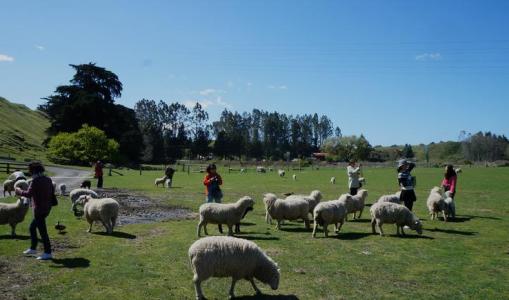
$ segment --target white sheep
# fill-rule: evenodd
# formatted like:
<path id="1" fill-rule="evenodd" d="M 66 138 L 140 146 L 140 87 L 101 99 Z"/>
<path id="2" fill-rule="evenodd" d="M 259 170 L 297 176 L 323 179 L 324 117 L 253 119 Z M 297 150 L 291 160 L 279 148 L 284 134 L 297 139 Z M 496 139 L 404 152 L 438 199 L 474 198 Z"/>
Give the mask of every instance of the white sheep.
<path id="1" fill-rule="evenodd" d="M 165 177 L 157 178 L 155 179 L 154 183 L 156 187 L 160 185 L 162 185 L 164 187 L 165 182 L 167 178 L 167 176 L 163 176 Z"/>
<path id="2" fill-rule="evenodd" d="M 325 237 L 328 237 L 328 225 L 333 224 L 335 228 L 335 232 L 338 233 L 344 223 L 347 213 L 344 198 L 353 197 L 348 194 L 344 194 L 337 200 L 322 202 L 318 203 L 314 210 L 314 226 L 313 230 L 312 237 L 316 237 L 316 232 L 318 225 L 322 226 L 324 231 Z"/>
<path id="3" fill-rule="evenodd" d="M 353 219 L 359 219 L 361 216 L 365 206 L 365 202 L 368 195 L 368 191 L 364 189 L 359 189 L 356 195 L 352 196 L 353 203 L 352 210 L 347 212 L 349 213 L 353 213 Z M 359 212 L 359 214 L 356 218 L 356 212 Z"/>
<path id="4" fill-rule="evenodd" d="M 383 236 L 384 234 L 382 227 L 384 223 L 391 224 L 396 224 L 397 230 L 397 234 L 400 235 L 400 227 L 401 229 L 401 234 L 406 235 L 402 227 L 407 226 L 413 230 L 416 230 L 418 234 L 422 234 L 422 225 L 420 221 L 413 212 L 403 205 L 390 202 L 377 202 L 372 205 L 370 209 L 372 230 L 373 234 L 376 234 L 375 225 L 378 227 L 380 236 Z"/>
<path id="5" fill-rule="evenodd" d="M 0 203 L 0 225 L 10 224 L 11 228 L 11 235 L 16 236 L 15 230 L 18 223 L 22 223 L 29 208 L 29 198 L 22 197 L 14 203 Z"/>
<path id="6" fill-rule="evenodd" d="M 462 169 L 461 168 L 457 168 L 455 169 L 454 170 L 456 174 L 462 173 Z"/>
<path id="7" fill-rule="evenodd" d="M 254 201 L 251 197 L 245 196 L 234 203 L 229 203 L 225 204 L 221 203 L 206 203 L 201 205 L 199 209 L 200 218 L 197 230 L 198 238 L 201 234 L 201 228 L 203 227 L 205 235 L 208 235 L 207 228 L 208 223 L 221 225 L 225 223 L 228 227 L 228 235 L 233 235 L 233 226 L 239 224 L 242 219 L 246 215 L 248 211 L 252 210 L 254 205 Z"/>
<path id="8" fill-rule="evenodd" d="M 398 191 L 397 193 L 389 195 L 384 195 L 380 197 L 377 201 L 378 202 L 390 202 L 394 203 L 401 204 L 400 195 L 401 195 L 401 191 Z"/>
<path id="9" fill-rule="evenodd" d="M 28 185 L 27 181 L 23 180 L 19 180 L 14 183 L 14 190 L 16 190 L 18 188 L 24 191 L 27 191 L 29 187 L 29 183 Z"/>
<path id="10" fill-rule="evenodd" d="M 92 190 L 84 188 L 76 188 L 78 189 L 73 189 L 69 194 L 70 199 L 73 206 L 74 208 L 74 205 L 81 195 L 89 195 L 93 198 L 98 198 L 98 196 L 96 192 Z"/>
<path id="11" fill-rule="evenodd" d="M 352 197 L 346 197 L 346 195 L 350 195 L 351 196 L 350 194 L 343 194 L 337 199 L 341 201 L 342 201 L 345 207 L 347 213 L 344 219 L 348 221 L 348 214 L 353 212 L 354 210 L 355 212 L 356 203 L 355 205 L 354 201 Z"/>
<path id="12" fill-rule="evenodd" d="M 12 195 L 11 193 L 15 191 L 14 186 L 15 182 L 16 181 L 7 179 L 7 180 L 4 181 L 3 186 L 3 195 L 5 198 L 6 192 L 8 192 L 10 197 Z"/>
<path id="13" fill-rule="evenodd" d="M 314 190 L 308 195 L 297 195 L 299 194 L 289 196 L 284 200 L 288 201 L 289 200 L 302 199 L 308 202 L 309 210 L 310 213 L 313 214 L 313 211 L 316 205 L 320 202 L 322 198 L 322 193 L 318 190 Z"/>
<path id="14" fill-rule="evenodd" d="M 61 196 L 64 196 L 66 192 L 67 187 L 66 186 L 64 183 L 62 183 L 58 185 L 58 189 L 60 193 Z"/>
<path id="15" fill-rule="evenodd" d="M 297 176 L 298 175 L 294 174 L 293 173 L 292 178 L 295 182 L 297 180 Z"/>
<path id="16" fill-rule="evenodd" d="M 164 185 L 168 188 L 171 188 L 172 186 L 172 180 L 168 178 L 168 180 L 167 178 Z"/>
<path id="17" fill-rule="evenodd" d="M 285 175 L 285 170 L 281 169 L 278 170 L 278 174 L 280 177 L 284 177 Z"/>
<path id="18" fill-rule="evenodd" d="M 336 177 L 331 177 L 330 180 L 331 185 L 332 184 L 336 184 Z"/>
<path id="19" fill-rule="evenodd" d="M 251 284 L 257 295 L 260 296 L 261 292 L 256 286 L 254 280 L 255 278 L 263 283 L 267 284 L 274 290 L 278 290 L 280 276 L 280 272 L 276 263 L 259 247 L 253 242 L 243 239 L 232 237 L 218 236 L 202 238 L 194 242 L 190 247 L 188 251 L 188 255 L 193 273 L 193 282 L 195 287 L 196 299 L 205 299 L 201 287 L 201 283 L 212 277 L 232 277 L 232 283 L 229 292 L 230 298 L 235 298 L 234 291 L 236 282 L 241 279 L 248 280 Z"/>
<path id="20" fill-rule="evenodd" d="M 455 212 L 456 214 L 455 205 L 454 199 L 451 197 L 451 193 L 452 192 L 448 191 L 446 192 L 445 193 L 445 197 L 444 201 L 447 207 L 447 215 L 448 219 L 450 217 L 455 218 Z"/>
<path id="21" fill-rule="evenodd" d="M 89 224 L 89 228 L 86 232 L 91 232 L 93 223 L 95 221 L 100 221 L 103 225 L 105 227 L 106 233 L 111 234 L 115 226 L 117 218 L 118 218 L 119 204 L 117 201 L 111 198 L 103 198 L 95 199 L 88 195 L 81 195 L 73 206 L 73 211 L 77 205 L 83 205 L 83 211 L 86 219 Z"/>
<path id="22" fill-rule="evenodd" d="M 266 171 L 265 167 L 261 166 L 257 166 L 256 168 L 256 172 L 261 173 L 266 173 Z"/>
<path id="23" fill-rule="evenodd" d="M 447 220 L 448 208 L 444 200 L 445 200 L 443 196 L 439 187 L 434 187 L 430 192 L 430 193 L 427 200 L 427 205 L 430 215 L 431 220 L 438 218 L 438 213 L 442 212 L 445 223 Z"/>
<path id="24" fill-rule="evenodd" d="M 308 215 L 309 213 L 309 205 L 307 201 L 303 199 L 299 198 L 288 201 L 289 200 L 278 199 L 276 195 L 271 193 L 269 193 L 264 195 L 264 201 L 266 208 L 266 219 L 269 223 L 271 219 L 275 219 L 277 222 L 276 228 L 279 229 L 281 228 L 281 224 L 283 220 L 291 220 L 289 221 L 300 219 L 304 221 L 306 230 L 310 228 Z"/>
<path id="25" fill-rule="evenodd" d="M 246 169 L 245 168 L 241 168 L 240 171 L 240 173 L 245 173 L 246 171 Z"/>

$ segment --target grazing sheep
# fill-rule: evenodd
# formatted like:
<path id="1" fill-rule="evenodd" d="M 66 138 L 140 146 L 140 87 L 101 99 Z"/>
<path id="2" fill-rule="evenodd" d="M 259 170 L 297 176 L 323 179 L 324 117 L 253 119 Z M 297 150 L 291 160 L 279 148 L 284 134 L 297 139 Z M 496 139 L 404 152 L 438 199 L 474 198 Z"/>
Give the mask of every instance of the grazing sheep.
<path id="1" fill-rule="evenodd" d="M 298 175 L 294 174 L 293 173 L 292 178 L 295 182 L 297 180 L 297 176 Z"/>
<path id="2" fill-rule="evenodd" d="M 63 182 L 62 184 L 59 184 L 58 188 L 60 192 L 60 195 L 63 196 L 65 195 L 66 191 L 66 186 Z"/>
<path id="3" fill-rule="evenodd" d="M 229 203 L 225 204 L 221 203 L 206 203 L 201 205 L 199 209 L 200 219 L 197 230 L 198 237 L 201 237 L 201 228 L 203 227 L 205 235 L 208 235 L 207 228 L 208 223 L 221 225 L 225 223 L 228 227 L 228 235 L 233 235 L 233 226 L 239 224 L 249 210 L 252 210 L 254 205 L 254 201 L 251 197 L 245 196 L 234 203 Z"/>
<path id="4" fill-rule="evenodd" d="M 167 178 L 167 176 L 163 176 L 165 177 L 157 178 L 155 179 L 154 183 L 156 187 L 160 185 L 162 185 L 164 187 L 165 182 Z"/>
<path id="5" fill-rule="evenodd" d="M 87 232 L 91 232 L 93 223 L 95 221 L 100 221 L 103 225 L 105 227 L 106 233 L 111 234 L 115 226 L 117 218 L 118 218 L 119 204 L 117 201 L 111 198 L 103 198 L 95 199 L 88 195 L 81 195 L 73 207 L 77 205 L 82 205 L 85 207 L 83 209 L 85 217 L 90 226 Z"/>
<path id="6" fill-rule="evenodd" d="M 331 177 L 330 180 L 331 185 L 332 184 L 336 184 L 336 177 Z"/>
<path id="7" fill-rule="evenodd" d="M 92 189 L 91 188 L 91 181 L 89 180 L 85 180 L 81 182 L 80 188 Z"/>
<path id="8" fill-rule="evenodd" d="M 254 242 L 234 237 L 216 236 L 214 237 L 205 237 L 194 242 L 189 249 L 188 254 L 193 274 L 193 282 L 195 287 L 196 299 L 205 299 L 201 287 L 201 283 L 211 277 L 232 277 L 232 283 L 229 292 L 230 298 L 235 298 L 234 291 L 236 282 L 241 279 L 248 280 L 259 297 L 262 293 L 256 286 L 254 280 L 255 278 L 263 283 L 267 284 L 274 290 L 278 290 L 280 276 L 280 272 L 276 263 L 268 256 Z"/>
<path id="9" fill-rule="evenodd" d="M 338 233 L 343 225 L 347 214 L 344 198 L 353 197 L 348 194 L 344 194 L 337 200 L 322 202 L 318 203 L 314 210 L 314 226 L 313 230 L 312 237 L 316 237 L 316 232 L 318 225 L 322 226 L 324 231 L 325 237 L 328 237 L 328 225 L 334 224 L 335 228 L 335 232 Z"/>
<path id="10" fill-rule="evenodd" d="M 440 191 L 441 191 L 439 187 L 434 187 L 430 192 L 430 193 L 427 200 L 427 206 L 431 217 L 431 221 L 438 218 L 438 213 L 442 212 L 445 223 L 447 220 L 448 208 Z"/>
<path id="11" fill-rule="evenodd" d="M 406 235 L 402 227 L 407 226 L 413 230 L 416 230 L 418 234 L 422 234 L 422 225 L 420 221 L 413 212 L 403 205 L 390 202 L 377 202 L 372 205 L 370 209 L 372 230 L 373 234 L 376 234 L 375 225 L 379 228 L 380 237 L 384 235 L 382 225 L 386 223 L 389 224 L 396 224 L 397 230 L 397 234 L 400 235 L 400 227 L 401 229 L 401 234 Z"/>
<path id="12" fill-rule="evenodd" d="M 401 204 L 400 195 L 401 195 L 401 191 L 398 191 L 397 193 L 389 195 L 384 195 L 380 197 L 377 201 L 378 202 L 390 202 L 394 203 Z"/>
<path id="13" fill-rule="evenodd" d="M 450 218 L 450 217 L 455 218 L 455 212 L 456 214 L 455 205 L 454 199 L 451 197 L 451 193 L 452 192 L 448 191 L 446 192 L 445 193 L 445 197 L 444 201 L 447 207 L 447 217 Z"/>
<path id="14" fill-rule="evenodd" d="M 13 180 L 8 180 L 10 179 L 6 180 L 5 180 L 3 184 L 3 196 L 5 197 L 6 192 L 8 192 L 10 197 L 12 194 L 10 193 L 15 191 L 14 187 L 15 181 Z"/>
<path id="15" fill-rule="evenodd" d="M 18 188 L 24 191 L 27 191 L 29 187 L 29 184 L 24 180 L 19 180 L 15 182 L 14 186 L 14 190 L 16 190 L 16 188 Z"/>
<path id="16" fill-rule="evenodd" d="M 275 219 L 277 222 L 276 228 L 279 229 L 281 228 L 281 224 L 283 220 L 294 220 L 301 219 L 304 221 L 306 230 L 310 228 L 308 215 L 309 213 L 309 205 L 307 201 L 301 198 L 294 199 L 289 201 L 288 200 L 278 199 L 276 195 L 271 193 L 269 193 L 264 195 L 264 201 L 266 208 L 266 219 L 268 222 L 272 219 Z"/>
<path id="17" fill-rule="evenodd" d="M 80 196 L 85 195 L 89 195 L 93 198 L 98 198 L 98 197 L 97 193 L 92 190 L 83 188 L 79 188 L 72 190 L 69 194 L 69 195 L 72 205 L 74 211 L 74 206 Z"/>
<path id="18" fill-rule="evenodd" d="M 265 167 L 261 166 L 257 166 L 256 168 L 256 172 L 261 173 L 266 173 L 266 171 Z"/>
<path id="19" fill-rule="evenodd" d="M 285 199 L 286 201 L 298 199 L 302 199 L 308 202 L 309 210 L 310 213 L 313 214 L 314 209 L 319 202 L 320 202 L 322 198 L 322 193 L 318 190 L 314 190 L 308 195 L 291 195 L 289 196 Z"/>
<path id="20" fill-rule="evenodd" d="M 359 219 L 361 216 L 365 206 L 365 201 L 368 195 L 368 191 L 364 189 L 360 189 L 356 195 L 352 196 L 353 203 L 352 210 L 347 212 L 349 213 L 353 213 L 353 219 Z M 356 212 L 359 212 L 359 214 L 356 218 Z"/>
<path id="21" fill-rule="evenodd" d="M 454 169 L 456 174 L 462 173 L 462 169 L 461 168 L 458 168 Z"/>
<path id="22" fill-rule="evenodd" d="M 11 235 L 16 236 L 15 230 L 18 223 L 22 223 L 29 208 L 29 198 L 22 197 L 14 203 L 0 203 L 0 225 L 10 224 L 11 228 Z"/>
<path id="23" fill-rule="evenodd" d="M 281 169 L 278 170 L 278 174 L 280 177 L 284 177 L 285 175 L 285 170 Z"/>

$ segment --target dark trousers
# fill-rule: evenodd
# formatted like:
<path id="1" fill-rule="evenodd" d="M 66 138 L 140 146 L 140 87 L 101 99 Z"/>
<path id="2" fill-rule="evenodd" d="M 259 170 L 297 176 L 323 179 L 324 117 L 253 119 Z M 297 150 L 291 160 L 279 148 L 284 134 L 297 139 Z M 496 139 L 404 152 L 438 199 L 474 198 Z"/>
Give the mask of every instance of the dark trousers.
<path id="1" fill-rule="evenodd" d="M 32 221 L 29 228 L 31 237 L 31 249 L 36 250 L 38 242 L 37 234 L 37 230 L 38 230 L 42 240 L 44 247 L 44 253 L 51 253 L 51 246 L 47 230 L 45 219 L 48 214 L 43 215 L 36 215 Z"/>
<path id="2" fill-rule="evenodd" d="M 414 190 L 402 190 L 401 192 L 400 199 L 409 210 L 412 211 L 413 205 L 413 204 L 416 200 L 416 195 Z"/>
<path id="3" fill-rule="evenodd" d="M 357 194 L 358 190 L 358 188 L 350 188 L 350 195 L 351 195 L 353 196 Z"/>
<path id="4" fill-rule="evenodd" d="M 103 186 L 103 176 L 98 176 L 97 179 L 97 188 L 102 188 Z"/>

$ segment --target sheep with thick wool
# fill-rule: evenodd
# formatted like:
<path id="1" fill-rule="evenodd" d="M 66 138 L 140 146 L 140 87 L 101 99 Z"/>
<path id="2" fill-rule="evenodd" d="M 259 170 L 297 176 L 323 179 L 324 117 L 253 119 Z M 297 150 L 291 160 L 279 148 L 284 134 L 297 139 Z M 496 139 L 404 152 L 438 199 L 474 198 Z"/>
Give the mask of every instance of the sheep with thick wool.
<path id="1" fill-rule="evenodd" d="M 219 236 L 201 238 L 194 242 L 190 247 L 188 251 L 188 255 L 193 273 L 193 282 L 195 287 L 196 299 L 205 299 L 201 287 L 201 283 L 212 277 L 231 277 L 232 281 L 229 293 L 230 298 L 235 298 L 234 291 L 235 285 L 238 280 L 244 279 L 249 281 L 258 296 L 262 294 L 255 284 L 254 279 L 257 279 L 263 283 L 268 284 L 273 290 L 277 290 L 279 285 L 280 273 L 278 266 L 264 251 L 253 242 L 243 239 L 233 237 Z"/>
<path id="2" fill-rule="evenodd" d="M 103 225 L 105 227 L 106 233 L 110 234 L 113 233 L 114 228 L 116 224 L 116 220 L 118 219 L 119 203 L 115 200 L 111 198 L 94 198 L 89 195 L 82 195 L 78 199 L 73 206 L 73 211 L 78 205 L 82 205 L 85 218 L 89 224 L 89 228 L 86 232 L 92 232 L 92 226 L 94 221 L 100 221 Z"/>
<path id="3" fill-rule="evenodd" d="M 377 201 L 378 202 L 390 202 L 394 203 L 401 204 L 400 195 L 401 195 L 401 191 L 399 191 L 394 194 L 388 195 L 384 195 L 380 197 Z"/>
<path id="4" fill-rule="evenodd" d="M 376 235 L 375 224 L 378 228 L 380 236 L 383 236 L 384 234 L 382 227 L 384 223 L 391 224 L 396 224 L 397 230 L 397 234 L 400 235 L 400 228 L 402 234 L 405 235 L 403 228 L 404 226 L 408 226 L 410 229 L 415 230 L 418 234 L 422 234 L 422 226 L 421 222 L 413 212 L 403 205 L 390 202 L 376 202 L 370 207 L 372 231 Z"/>
<path id="5" fill-rule="evenodd" d="M 452 192 L 448 191 L 444 193 L 445 198 L 444 201 L 447 207 L 447 217 L 450 218 L 455 218 L 455 214 L 456 212 L 454 199 L 451 197 L 451 193 Z"/>
<path id="6" fill-rule="evenodd" d="M 74 208 L 74 205 L 79 198 L 83 195 L 88 195 L 92 197 L 93 198 L 98 198 L 98 194 L 94 191 L 90 189 L 84 188 L 75 188 L 77 189 L 73 189 L 69 194 L 70 199 L 73 206 Z"/>
<path id="7" fill-rule="evenodd" d="M 431 189 L 431 190 L 427 200 L 427 205 L 430 215 L 431 220 L 437 219 L 440 212 L 442 212 L 445 223 L 447 221 L 448 207 L 442 194 L 441 195 L 441 190 L 439 187 L 435 187 Z"/>
<path id="8" fill-rule="evenodd" d="M 155 179 L 154 183 L 157 188 L 160 185 L 165 186 L 165 181 L 166 183 L 167 176 L 163 176 L 165 177 L 157 178 Z"/>
<path id="9" fill-rule="evenodd" d="M 299 198 L 288 200 L 278 199 L 276 195 L 271 193 L 269 193 L 264 195 L 264 202 L 266 210 L 266 221 L 270 223 L 270 220 L 273 219 L 277 222 L 276 228 L 280 229 L 283 220 L 291 220 L 289 221 L 300 219 L 304 221 L 306 230 L 310 228 L 309 219 L 309 203 L 305 199 Z"/>
<path id="10" fill-rule="evenodd" d="M 364 189 L 359 189 L 356 195 L 352 196 L 352 201 L 351 210 L 346 212 L 349 213 L 347 214 L 353 213 L 353 219 L 359 219 L 361 216 L 365 206 L 365 202 L 368 195 L 368 191 Z M 356 216 L 356 214 L 358 211 L 360 215 Z"/>
<path id="11" fill-rule="evenodd" d="M 324 231 L 325 237 L 328 237 L 328 225 L 334 224 L 336 233 L 340 233 L 339 232 L 341 228 L 344 223 L 347 213 L 344 198 L 353 197 L 348 194 L 344 194 L 337 200 L 322 202 L 317 204 L 314 210 L 314 225 L 313 230 L 312 237 L 316 237 L 316 232 L 318 225 L 322 226 Z"/>
<path id="12" fill-rule="evenodd" d="M 29 208 L 29 198 L 22 197 L 14 203 L 0 203 L 0 225 L 10 224 L 11 228 L 11 235 L 16 236 L 15 230 L 18 223 L 23 222 Z"/>
<path id="13" fill-rule="evenodd" d="M 4 181 L 3 186 L 3 195 L 5 198 L 6 192 L 8 192 L 10 197 L 12 195 L 11 193 L 15 191 L 15 190 L 14 186 L 15 182 L 14 180 L 10 180 L 8 179 Z"/>
<path id="14" fill-rule="evenodd" d="M 19 180 L 15 182 L 14 186 L 14 190 L 16 190 L 18 188 L 24 191 L 27 191 L 29 187 L 29 183 L 25 180 Z"/>
<path id="15" fill-rule="evenodd" d="M 66 190 L 67 188 L 66 184 L 62 183 L 58 185 L 58 189 L 60 193 L 61 196 L 64 196 L 66 194 Z"/>
<path id="16" fill-rule="evenodd" d="M 206 203 L 201 205 L 199 209 L 200 220 L 197 229 L 197 234 L 199 238 L 201 235 L 201 229 L 203 226 L 204 233 L 208 236 L 207 227 L 208 223 L 221 225 L 225 223 L 228 227 L 228 235 L 233 235 L 233 226 L 240 224 L 240 221 L 244 218 L 248 211 L 253 210 L 254 201 L 251 197 L 245 196 L 234 203 L 229 203 L 225 204 L 221 203 Z M 241 231 L 237 226 L 236 231 Z"/>
<path id="17" fill-rule="evenodd" d="M 313 211 L 317 204 L 321 201 L 322 197 L 322 193 L 318 190 L 314 190 L 308 195 L 298 195 L 300 194 L 292 195 L 288 196 L 285 200 L 289 200 L 302 199 L 308 202 L 309 210 L 309 212 L 313 214 Z"/>

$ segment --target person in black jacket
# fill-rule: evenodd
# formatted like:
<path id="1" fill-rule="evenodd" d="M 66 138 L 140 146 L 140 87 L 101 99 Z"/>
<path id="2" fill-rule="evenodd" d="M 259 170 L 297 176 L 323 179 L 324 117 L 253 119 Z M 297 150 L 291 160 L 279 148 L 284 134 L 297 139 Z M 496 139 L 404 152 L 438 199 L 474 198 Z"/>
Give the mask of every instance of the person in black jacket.
<path id="1" fill-rule="evenodd" d="M 416 195 L 414 189 L 415 183 L 414 178 L 411 174 L 411 172 L 416 165 L 412 162 L 406 160 L 406 159 L 402 159 L 398 161 L 397 173 L 398 171 L 398 183 L 401 190 L 401 194 L 400 199 L 409 210 L 412 210 L 413 206 L 413 202 L 417 201 Z"/>

